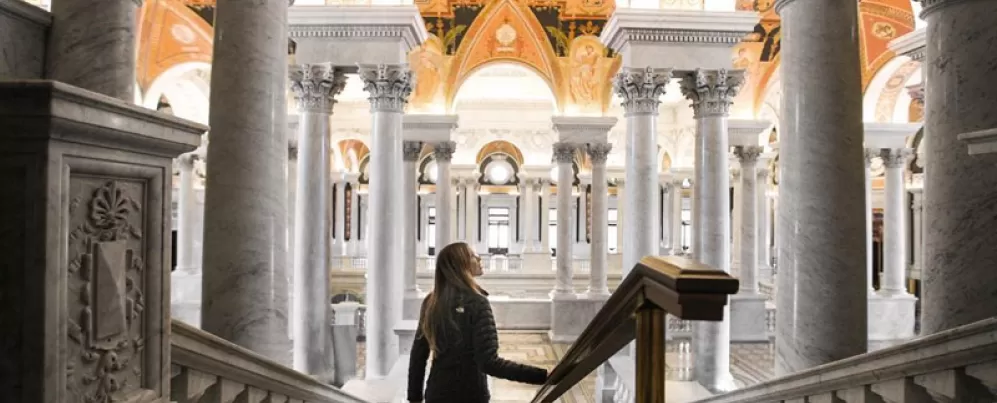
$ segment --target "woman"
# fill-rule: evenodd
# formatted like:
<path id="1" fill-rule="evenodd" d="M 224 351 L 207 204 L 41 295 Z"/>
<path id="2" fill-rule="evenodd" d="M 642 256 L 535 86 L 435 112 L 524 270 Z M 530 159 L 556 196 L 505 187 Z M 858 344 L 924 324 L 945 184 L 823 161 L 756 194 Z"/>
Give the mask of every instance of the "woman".
<path id="1" fill-rule="evenodd" d="M 464 243 L 452 243 L 441 250 L 436 259 L 435 288 L 423 301 L 418 328 L 410 355 L 408 397 L 409 402 L 422 402 L 426 363 L 432 353 L 433 362 L 425 392 L 425 403 L 487 403 L 490 398 L 487 383 L 487 375 L 509 380 L 539 385 L 545 382 L 548 374 L 546 370 L 505 360 L 497 356 L 498 344 L 496 328 L 491 307 L 486 297 L 487 293 L 477 285 L 473 277 L 482 275 L 481 259 Z"/>

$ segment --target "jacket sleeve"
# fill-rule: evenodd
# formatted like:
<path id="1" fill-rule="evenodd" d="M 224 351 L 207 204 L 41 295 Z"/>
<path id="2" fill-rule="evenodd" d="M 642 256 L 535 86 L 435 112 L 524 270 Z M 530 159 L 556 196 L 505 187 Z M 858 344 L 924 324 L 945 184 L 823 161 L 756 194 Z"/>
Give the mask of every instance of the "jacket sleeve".
<path id="1" fill-rule="evenodd" d="M 504 379 L 536 385 L 541 385 L 546 381 L 547 373 L 545 369 L 517 363 L 498 357 L 498 341 L 496 327 L 491 307 L 486 298 L 481 297 L 474 299 L 473 331 L 473 338 L 474 360 L 479 369 L 485 374 Z"/>
<path id="2" fill-rule="evenodd" d="M 422 332 L 421 314 L 420 319 L 413 342 L 409 359 L 408 384 L 408 391 L 407 396 L 409 402 L 419 402 L 423 401 L 426 368 L 430 350 L 428 343 Z"/>

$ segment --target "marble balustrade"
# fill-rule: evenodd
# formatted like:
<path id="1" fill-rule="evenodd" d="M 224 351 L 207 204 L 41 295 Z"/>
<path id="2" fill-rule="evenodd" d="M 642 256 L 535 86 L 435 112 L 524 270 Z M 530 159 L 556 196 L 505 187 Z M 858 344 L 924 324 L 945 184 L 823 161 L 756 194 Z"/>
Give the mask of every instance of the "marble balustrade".
<path id="1" fill-rule="evenodd" d="M 219 402 L 239 401 L 243 402 L 352 403 L 366 403 L 363 400 L 227 341 L 179 321 L 173 321 L 171 328 L 171 386 L 168 400 L 178 403 Z"/>
<path id="2" fill-rule="evenodd" d="M 905 403 L 993 402 L 997 394 L 997 317 L 941 332 L 897 346 L 837 361 L 733 392 L 701 400 L 695 403 L 832 402 L 874 402 L 879 401 Z"/>

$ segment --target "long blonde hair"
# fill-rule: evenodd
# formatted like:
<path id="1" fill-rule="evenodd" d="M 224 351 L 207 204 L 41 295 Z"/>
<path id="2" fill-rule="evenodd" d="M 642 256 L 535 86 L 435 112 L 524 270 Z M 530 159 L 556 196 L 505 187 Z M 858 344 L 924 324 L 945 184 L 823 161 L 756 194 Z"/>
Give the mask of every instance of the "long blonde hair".
<path id="1" fill-rule="evenodd" d="M 458 308 L 460 294 L 468 293 L 483 294 L 482 290 L 473 277 L 473 270 L 478 258 L 467 243 L 457 242 L 446 246 L 437 254 L 435 267 L 434 288 L 424 301 L 421 313 L 420 328 L 422 334 L 426 339 L 433 353 L 439 353 L 441 337 L 446 338 L 453 336 L 459 337 L 459 330 L 454 315 Z"/>

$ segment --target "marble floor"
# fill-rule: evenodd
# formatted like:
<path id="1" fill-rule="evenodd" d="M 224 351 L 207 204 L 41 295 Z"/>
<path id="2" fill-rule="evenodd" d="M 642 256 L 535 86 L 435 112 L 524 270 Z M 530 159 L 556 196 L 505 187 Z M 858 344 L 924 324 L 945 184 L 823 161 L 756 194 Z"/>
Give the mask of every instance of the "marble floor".
<path id="1" fill-rule="evenodd" d="M 499 355 L 505 358 L 524 363 L 549 369 L 554 367 L 567 350 L 570 344 L 552 343 L 546 333 L 503 331 L 499 333 L 500 350 Z M 742 387 L 766 381 L 773 377 L 773 343 L 733 343 L 731 351 L 731 370 L 736 382 Z M 681 388 L 689 386 L 692 372 L 691 368 L 692 356 L 689 341 L 673 341 L 668 343 L 667 354 L 669 391 L 679 392 Z M 495 379 L 492 388 L 492 403 L 518 403 L 531 401 L 538 387 Z M 594 403 L 595 374 L 593 372 L 561 399 L 561 403 Z M 358 376 L 363 374 L 365 353 L 364 344 L 358 345 Z"/>

